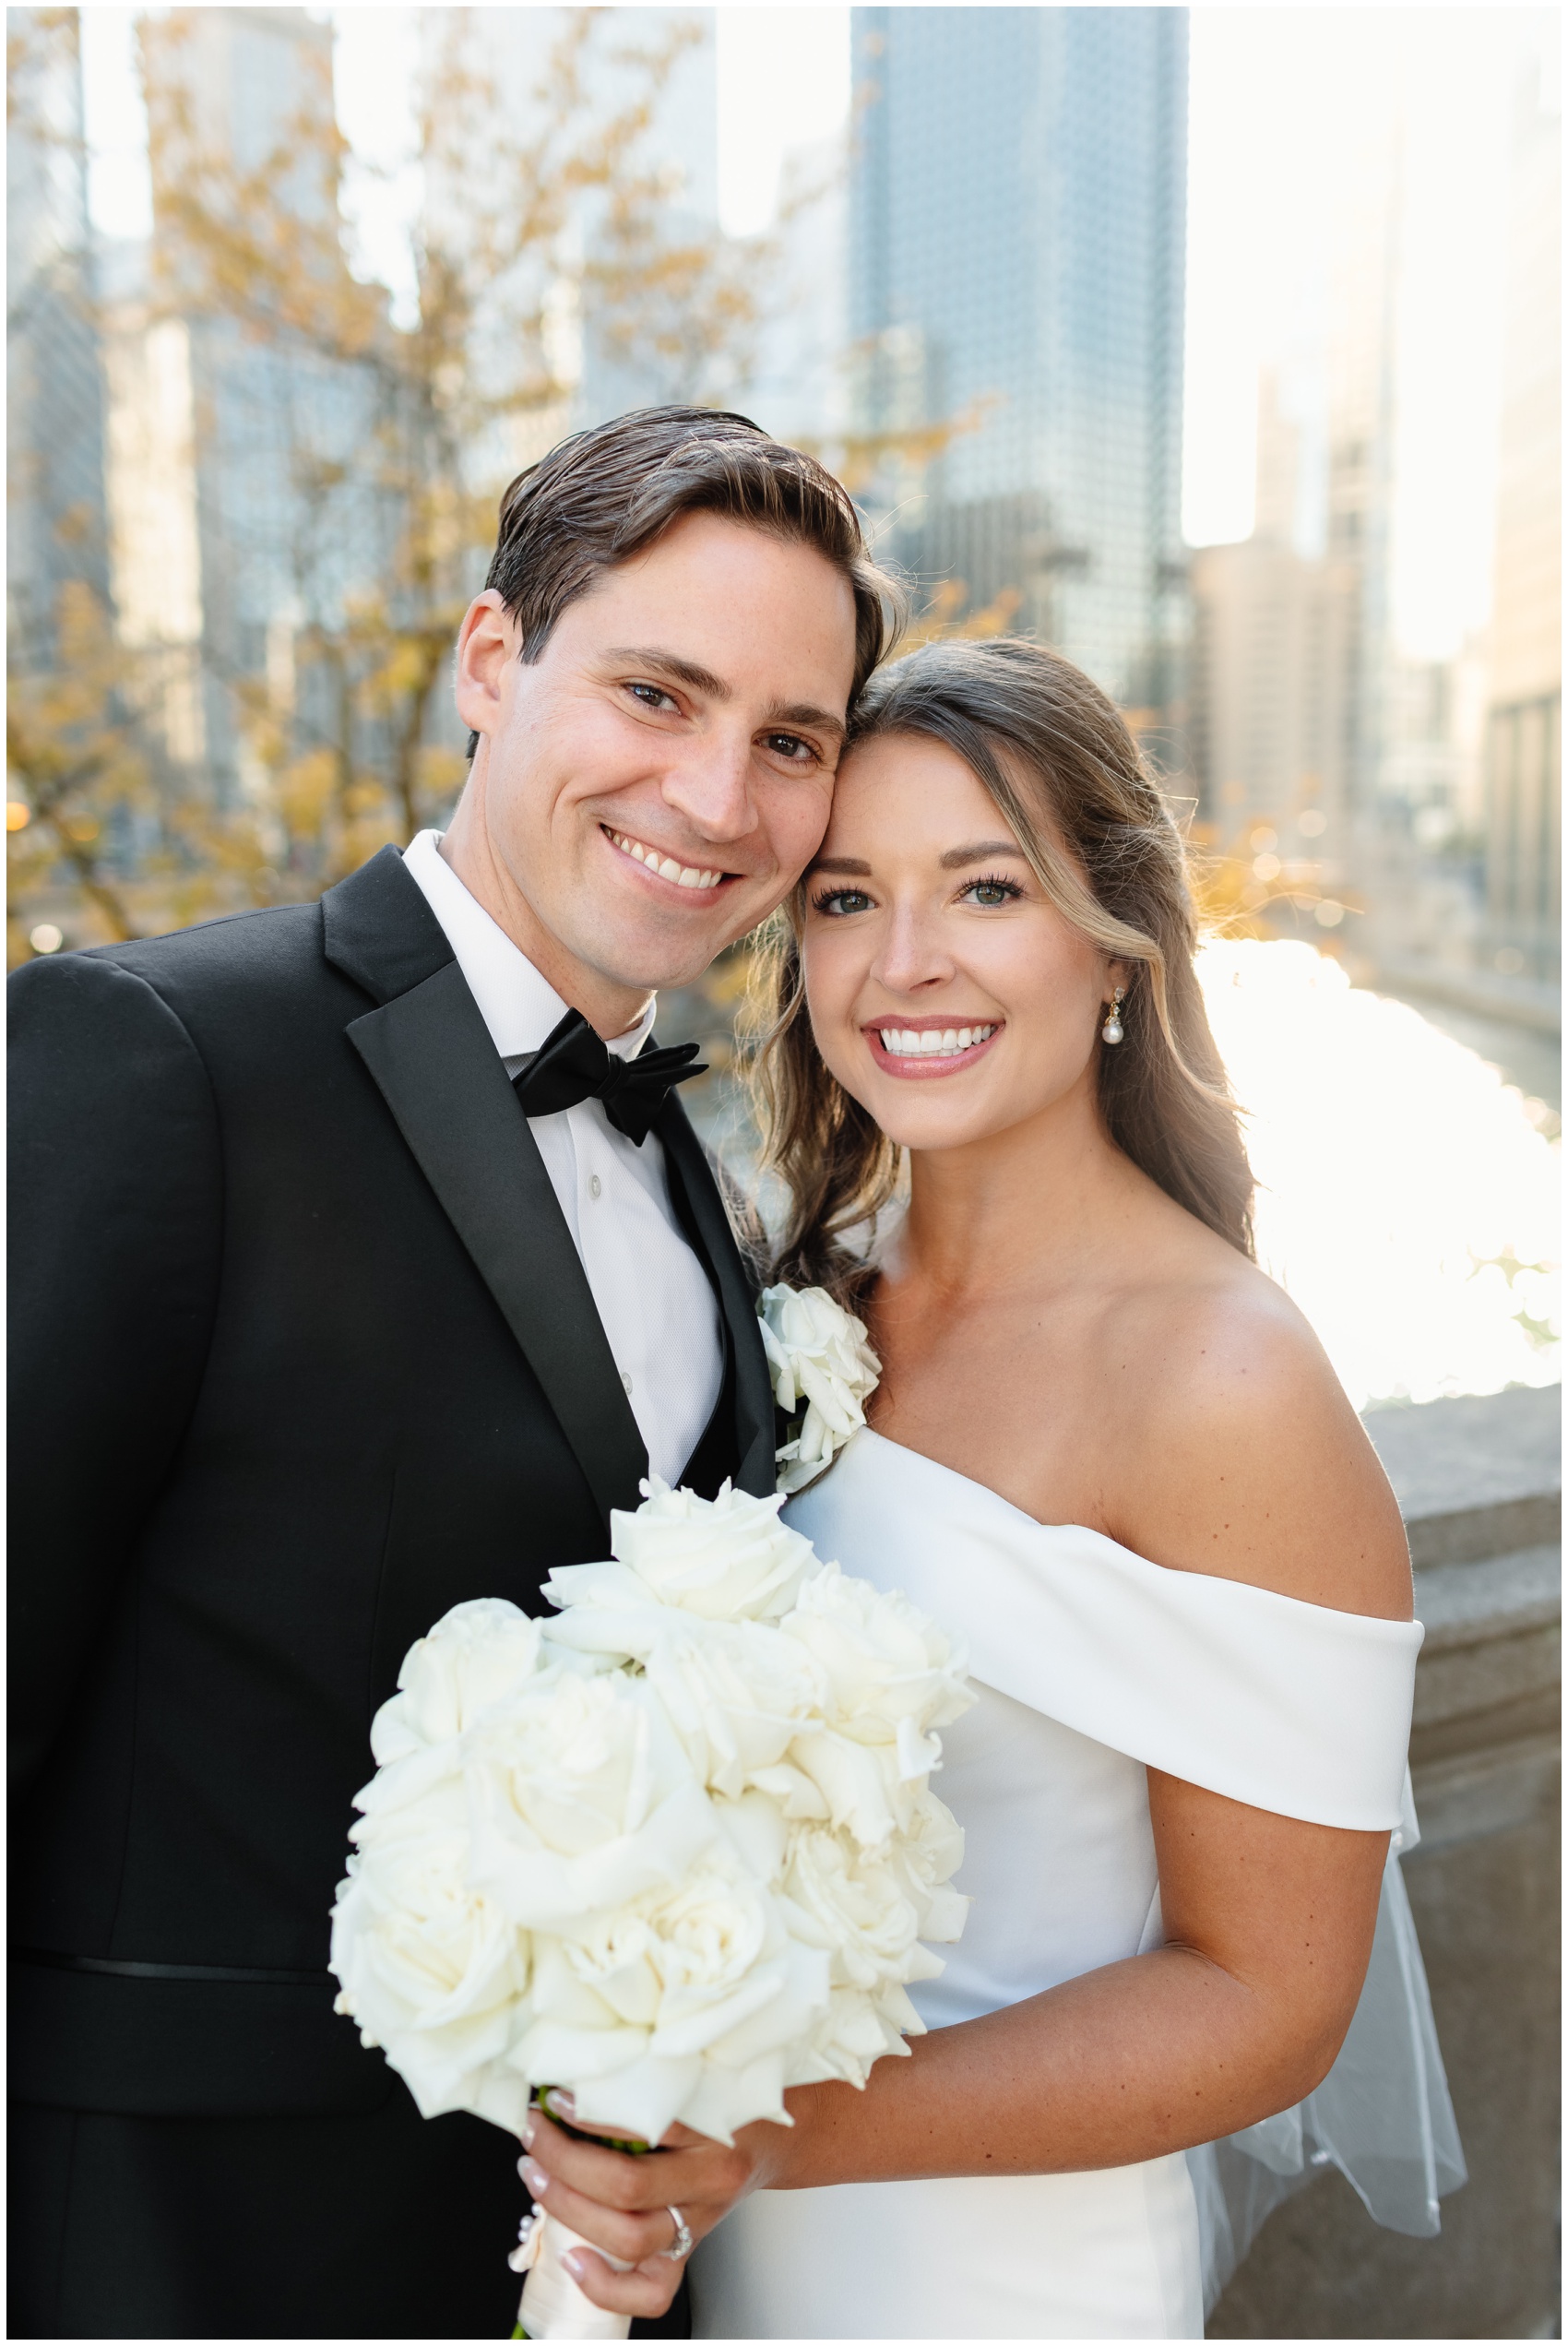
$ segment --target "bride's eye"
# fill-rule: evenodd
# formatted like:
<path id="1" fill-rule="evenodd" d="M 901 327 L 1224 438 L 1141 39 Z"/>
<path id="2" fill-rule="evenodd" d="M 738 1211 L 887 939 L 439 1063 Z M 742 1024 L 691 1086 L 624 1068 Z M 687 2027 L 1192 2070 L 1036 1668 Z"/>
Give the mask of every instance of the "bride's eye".
<path id="1" fill-rule="evenodd" d="M 852 887 L 843 887 L 825 891 L 812 898 L 813 909 L 830 917 L 839 917 L 865 911 L 871 907 L 872 899 L 864 890 Z"/>
<path id="2" fill-rule="evenodd" d="M 1016 883 L 998 875 L 986 875 L 970 882 L 963 891 L 961 900 L 970 901 L 983 909 L 996 908 L 1021 898 L 1023 892 Z"/>

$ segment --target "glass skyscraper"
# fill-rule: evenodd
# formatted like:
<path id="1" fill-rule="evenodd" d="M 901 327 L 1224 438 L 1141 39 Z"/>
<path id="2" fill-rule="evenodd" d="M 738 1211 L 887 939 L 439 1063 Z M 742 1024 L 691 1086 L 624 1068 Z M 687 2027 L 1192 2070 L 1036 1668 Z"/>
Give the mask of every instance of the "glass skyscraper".
<path id="1" fill-rule="evenodd" d="M 1015 623 L 1067 651 L 1127 709 L 1168 720 L 1177 700 L 1185 605 L 1180 519 L 1187 100 L 1187 18 L 1181 8 L 861 7 L 851 12 L 858 101 L 850 205 L 850 312 L 862 428 L 892 438 L 883 479 L 895 516 L 891 550 L 927 583 L 961 579 L 971 609 L 1012 589 L 1021 600 Z M 951 439 L 916 482 L 897 479 L 899 437 L 968 414 L 980 423 Z"/>

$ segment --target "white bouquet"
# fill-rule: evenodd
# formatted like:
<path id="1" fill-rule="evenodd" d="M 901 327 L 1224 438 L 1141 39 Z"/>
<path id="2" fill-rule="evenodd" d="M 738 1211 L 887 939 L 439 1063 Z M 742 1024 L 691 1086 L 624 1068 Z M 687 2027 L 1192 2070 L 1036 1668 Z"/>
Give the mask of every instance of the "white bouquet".
<path id="1" fill-rule="evenodd" d="M 558 1567 L 545 1585 L 558 1617 L 537 1621 L 502 1600 L 460 1603 L 412 1648 L 371 1733 L 377 1772 L 362 1792 L 331 1932 L 339 2006 L 402 2075 L 424 2115 L 466 2109 L 519 2134 L 534 2090 L 569 2087 L 579 2117 L 655 2144 L 677 2120 L 721 2142 L 758 2118 L 788 2125 L 787 2088 L 833 2078 L 862 2087 L 873 2063 L 922 2028 L 906 1988 L 943 1969 L 921 1941 L 957 1938 L 968 1902 L 949 1887 L 963 1838 L 928 1782 L 941 1753 L 936 1731 L 969 1707 L 964 1655 L 905 1600 L 845 1575 L 778 1518 L 782 1496 L 761 1500 L 727 1488 L 712 1503 L 653 1481 L 638 1511 L 611 1516 L 613 1561 Z M 561 2226 L 525 2224 L 523 2335 L 625 2336 L 627 2322 L 593 2308 L 559 2265 Z"/>

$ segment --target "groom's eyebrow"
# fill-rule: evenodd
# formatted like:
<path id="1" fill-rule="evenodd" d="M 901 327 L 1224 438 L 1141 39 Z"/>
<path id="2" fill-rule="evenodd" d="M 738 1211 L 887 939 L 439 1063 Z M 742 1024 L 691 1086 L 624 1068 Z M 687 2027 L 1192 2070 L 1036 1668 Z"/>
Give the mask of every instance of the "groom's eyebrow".
<path id="1" fill-rule="evenodd" d="M 731 688 L 713 673 L 666 649 L 648 647 L 614 648 L 604 656 L 609 663 L 655 670 L 719 702 L 728 702 L 733 697 Z"/>
<path id="2" fill-rule="evenodd" d="M 712 672 L 669 650 L 652 647 L 612 648 L 605 656 L 607 662 L 617 667 L 629 666 L 660 673 L 722 705 L 734 699 L 732 688 Z M 842 740 L 847 729 L 844 718 L 814 705 L 773 703 L 766 713 L 763 724 L 801 726 L 826 732 Z"/>
<path id="3" fill-rule="evenodd" d="M 767 726 L 783 725 L 806 727 L 830 732 L 837 738 L 842 739 L 848 730 L 843 719 L 812 704 L 775 704 L 770 706 L 764 721 Z"/>
<path id="4" fill-rule="evenodd" d="M 940 868 L 946 870 L 961 869 L 976 863 L 984 862 L 1004 855 L 1023 860 L 1022 851 L 1015 840 L 996 840 L 952 849 L 943 853 L 939 860 Z"/>

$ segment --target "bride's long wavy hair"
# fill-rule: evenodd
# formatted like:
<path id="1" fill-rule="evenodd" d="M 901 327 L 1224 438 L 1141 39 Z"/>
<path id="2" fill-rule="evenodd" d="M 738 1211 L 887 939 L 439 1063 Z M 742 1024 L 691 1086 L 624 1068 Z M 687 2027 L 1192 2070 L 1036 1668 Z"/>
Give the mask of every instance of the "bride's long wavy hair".
<path id="1" fill-rule="evenodd" d="M 1099 1098 L 1113 1142 L 1172 1198 L 1250 1258 L 1253 1182 L 1225 1071 L 1211 1032 L 1193 963 L 1198 930 L 1182 835 L 1115 705 L 1068 661 L 1026 639 L 932 642 L 873 674 L 856 709 L 849 746 L 900 734 L 929 738 L 955 750 L 989 792 L 1051 903 L 1094 945 L 1130 966 L 1121 1045 L 1099 1048 Z M 850 1303 L 863 1299 L 874 1275 L 843 1237 L 871 1222 L 895 1193 L 900 1152 L 822 1062 L 806 1015 L 801 942 L 806 897 L 804 881 L 775 920 L 754 978 L 752 1083 L 764 1133 L 764 1165 L 783 1181 L 789 1206 L 771 1275 L 797 1285 L 822 1284 Z"/>

